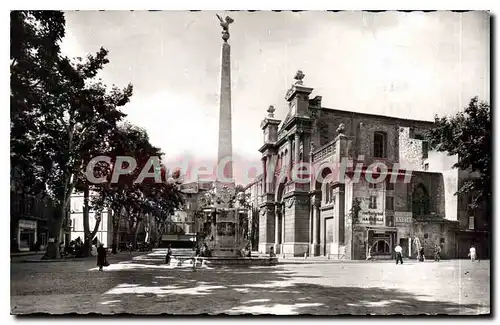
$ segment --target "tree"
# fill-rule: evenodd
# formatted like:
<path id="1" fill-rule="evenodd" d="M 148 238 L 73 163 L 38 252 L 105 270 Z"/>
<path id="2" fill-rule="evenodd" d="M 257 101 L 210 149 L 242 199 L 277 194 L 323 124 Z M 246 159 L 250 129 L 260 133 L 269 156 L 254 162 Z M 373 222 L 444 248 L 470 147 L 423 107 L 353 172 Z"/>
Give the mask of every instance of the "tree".
<path id="1" fill-rule="evenodd" d="M 446 152 L 450 155 L 458 155 L 458 161 L 453 167 L 458 168 L 462 170 L 479 173 L 478 177 L 465 181 L 456 194 L 467 193 L 471 193 L 478 194 L 474 198 L 470 208 L 475 208 L 484 202 L 490 207 L 491 197 L 492 176 L 491 165 L 491 148 L 492 126 L 490 110 L 489 104 L 474 97 L 465 109 L 454 116 L 448 117 L 435 117 L 435 127 L 428 132 L 427 136 L 429 139 L 430 147 L 438 151 Z"/>
<path id="2" fill-rule="evenodd" d="M 161 164 L 161 160 L 157 161 L 158 165 L 147 165 L 152 162 L 151 157 L 160 157 L 162 153 L 159 148 L 154 147 L 150 142 L 146 131 L 126 122 L 118 128 L 109 140 L 109 152 L 102 154 L 111 158 L 111 165 L 108 169 L 100 167 L 99 171 L 107 174 L 107 182 L 94 186 L 98 194 L 93 203 L 95 209 L 102 209 L 106 206 L 111 208 L 113 212 L 113 250 L 114 254 L 118 245 L 118 234 L 120 221 L 124 215 L 128 218 L 129 241 L 135 246 L 138 226 L 144 221 L 148 222 L 159 221 L 175 209 L 179 208 L 183 202 L 183 198 L 178 188 L 177 174 L 169 175 L 167 170 Z M 116 183 L 112 183 L 111 179 L 113 169 L 121 167 L 116 165 L 118 156 L 124 156 L 133 157 L 137 163 L 136 170 L 126 175 L 121 175 Z M 140 182 L 138 178 L 145 167 L 149 173 L 159 172 L 162 181 L 157 184 L 153 178 L 146 178 Z M 152 228 L 144 223 L 147 232 Z"/>
<path id="3" fill-rule="evenodd" d="M 45 178 L 43 174 L 44 167 L 50 164 L 50 158 L 44 155 L 44 147 L 36 144 L 45 140 L 40 135 L 39 126 L 37 122 L 42 116 L 41 106 L 46 94 L 46 86 L 49 82 L 53 71 L 57 65 L 60 48 L 59 44 L 65 34 L 65 21 L 63 12 L 53 11 L 10 11 L 10 46 L 11 94 L 10 98 L 11 136 L 10 144 L 11 150 L 11 179 L 21 185 L 15 188 L 24 195 L 33 194 L 45 194 Z"/>
<path id="4" fill-rule="evenodd" d="M 107 135 L 125 115 L 117 109 L 129 101 L 132 91 L 131 84 L 122 90 L 115 87 L 109 92 L 101 82 L 95 80 L 96 75 L 108 62 L 106 49 L 102 48 L 94 55 L 89 55 L 84 61 L 81 57 L 72 60 L 60 54 L 59 43 L 64 34 L 64 15 L 59 12 L 14 12 L 11 16 L 12 37 L 11 42 L 11 94 L 11 152 L 12 162 L 19 166 L 24 189 L 45 192 L 55 203 L 55 213 L 49 220 L 49 243 L 46 254 L 50 258 L 58 258 L 58 253 L 61 229 L 66 218 L 71 194 L 78 184 L 81 171 L 86 161 L 105 141 Z"/>
<path id="5" fill-rule="evenodd" d="M 242 192 L 244 193 L 245 191 L 245 187 L 243 185 L 240 184 L 236 185 L 235 190 L 236 195 L 237 193 Z"/>

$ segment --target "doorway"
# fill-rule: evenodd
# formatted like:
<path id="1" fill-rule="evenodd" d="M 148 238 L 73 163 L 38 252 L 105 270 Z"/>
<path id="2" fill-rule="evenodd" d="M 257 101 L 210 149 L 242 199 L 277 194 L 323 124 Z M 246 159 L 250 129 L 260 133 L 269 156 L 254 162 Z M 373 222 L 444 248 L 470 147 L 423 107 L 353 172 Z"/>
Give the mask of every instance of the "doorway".
<path id="1" fill-rule="evenodd" d="M 329 244 L 333 243 L 334 239 L 334 229 L 333 218 L 327 218 L 326 217 L 324 226 L 325 228 L 325 232 L 324 251 L 324 255 L 329 257 L 330 253 L 331 245 Z"/>
<path id="2" fill-rule="evenodd" d="M 401 238 L 399 241 L 399 245 L 401 246 L 402 250 L 402 255 L 405 259 L 406 258 L 408 257 L 409 247 L 409 242 L 408 238 Z"/>

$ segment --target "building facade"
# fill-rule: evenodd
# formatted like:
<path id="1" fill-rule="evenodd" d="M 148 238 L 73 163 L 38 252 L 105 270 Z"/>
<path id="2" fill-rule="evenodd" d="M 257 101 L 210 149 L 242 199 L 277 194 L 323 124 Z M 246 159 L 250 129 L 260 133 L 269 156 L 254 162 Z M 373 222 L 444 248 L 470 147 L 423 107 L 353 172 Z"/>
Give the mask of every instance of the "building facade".
<path id="1" fill-rule="evenodd" d="M 11 190 L 10 196 L 11 232 L 11 252 L 36 250 L 35 245 L 38 241 L 40 245 L 39 250 L 43 251 L 48 243 L 48 222 L 50 217 L 53 212 L 53 206 L 50 199 L 39 196 L 33 196 L 15 192 Z"/>
<path id="2" fill-rule="evenodd" d="M 296 81 L 287 92 L 285 97 L 290 110 L 283 121 L 275 119 L 272 105 L 268 110 L 269 115 L 262 122 L 264 142 L 260 149 L 264 173 L 245 188 L 258 208 L 259 218 L 259 251 L 267 254 L 272 246 L 275 252 L 286 256 L 321 255 L 336 259 L 365 259 L 369 253 L 380 258 L 393 258 L 393 247 L 399 244 L 403 246 L 405 256 L 415 256 L 417 248 L 422 246 L 427 256 L 433 253 L 435 245 L 441 245 L 443 258 L 463 257 L 458 243 L 459 233 L 466 225 L 462 221 L 465 201 L 454 195 L 462 181 L 468 174 L 452 168 L 454 158 L 442 153 L 430 151 L 424 135 L 433 126 L 433 122 L 404 119 L 325 108 L 321 106 L 322 96 L 309 97 L 314 89 L 303 85 L 303 73 L 296 74 Z M 476 216 L 475 223 L 480 224 Z"/>
<path id="3" fill-rule="evenodd" d="M 83 221 L 84 222 L 83 214 L 84 208 L 84 195 L 80 192 L 74 192 L 70 199 L 70 216 L 71 234 L 70 241 L 80 238 L 83 242 L 85 238 Z M 111 212 L 105 209 L 101 214 L 101 220 L 95 237 L 99 242 L 104 244 L 104 247 L 111 247 L 112 241 L 112 217 Z M 89 211 L 89 228 L 91 232 L 94 230 L 96 222 L 96 212 L 91 209 Z M 89 200 L 90 200 L 93 194 L 91 192 Z"/>

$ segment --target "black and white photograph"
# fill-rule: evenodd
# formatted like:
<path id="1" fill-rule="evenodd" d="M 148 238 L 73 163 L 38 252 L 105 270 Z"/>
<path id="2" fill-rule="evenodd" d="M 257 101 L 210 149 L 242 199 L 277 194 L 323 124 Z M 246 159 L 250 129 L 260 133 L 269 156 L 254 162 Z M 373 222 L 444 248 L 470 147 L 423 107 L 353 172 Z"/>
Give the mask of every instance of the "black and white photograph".
<path id="1" fill-rule="evenodd" d="M 491 316 L 493 237 L 492 122 L 490 109 L 492 12 L 479 10 L 457 11 L 196 10 L 10 10 L 10 313 L 17 316 L 82 315 L 189 316 L 316 316 L 418 315 Z"/>

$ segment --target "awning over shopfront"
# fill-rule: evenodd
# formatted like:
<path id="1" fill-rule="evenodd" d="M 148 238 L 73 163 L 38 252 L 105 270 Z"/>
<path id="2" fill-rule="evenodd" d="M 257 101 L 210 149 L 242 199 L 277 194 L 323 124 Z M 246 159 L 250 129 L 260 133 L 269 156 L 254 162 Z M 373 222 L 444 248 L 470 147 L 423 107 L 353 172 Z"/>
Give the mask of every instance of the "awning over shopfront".
<path id="1" fill-rule="evenodd" d="M 377 233 L 377 232 L 381 233 L 390 232 L 397 232 L 397 228 L 396 227 L 378 226 L 367 226 L 367 231 L 372 231 Z"/>

